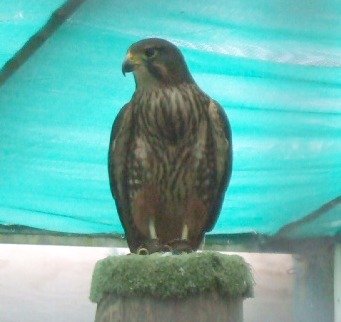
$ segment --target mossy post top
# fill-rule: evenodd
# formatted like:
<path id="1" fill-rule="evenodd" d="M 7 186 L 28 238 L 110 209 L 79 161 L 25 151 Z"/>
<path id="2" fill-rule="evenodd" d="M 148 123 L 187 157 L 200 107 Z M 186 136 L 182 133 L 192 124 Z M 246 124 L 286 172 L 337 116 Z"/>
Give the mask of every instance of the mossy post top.
<path id="1" fill-rule="evenodd" d="M 184 298 L 199 294 L 216 292 L 223 297 L 230 298 L 251 297 L 253 293 L 253 280 L 249 266 L 242 257 L 235 255 L 225 255 L 215 252 L 202 252 L 179 255 L 155 254 L 144 256 L 139 255 L 111 256 L 97 262 L 93 275 L 90 296 L 92 302 L 99 303 L 105 294 L 114 294 L 118 296 L 147 296 L 164 299 L 177 298 Z"/>

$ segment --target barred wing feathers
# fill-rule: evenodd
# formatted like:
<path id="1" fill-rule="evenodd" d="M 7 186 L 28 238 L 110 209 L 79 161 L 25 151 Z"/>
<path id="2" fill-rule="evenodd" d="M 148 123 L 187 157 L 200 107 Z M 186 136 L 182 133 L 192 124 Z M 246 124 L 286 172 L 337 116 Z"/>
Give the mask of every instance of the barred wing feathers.
<path id="1" fill-rule="evenodd" d="M 212 230 L 219 215 L 224 199 L 224 195 L 230 180 L 232 168 L 232 140 L 230 124 L 227 116 L 223 108 L 215 101 L 211 99 L 208 109 L 208 115 L 213 138 L 215 143 L 216 153 L 216 181 L 217 185 L 215 190 L 216 194 L 215 200 L 212 204 L 209 220 L 206 227 L 206 231 Z"/>
<path id="2" fill-rule="evenodd" d="M 110 189 L 115 200 L 116 205 L 121 222 L 126 232 L 131 220 L 130 210 L 127 187 L 127 161 L 130 143 L 132 139 L 133 131 L 132 121 L 133 117 L 132 108 L 129 103 L 124 105 L 115 119 L 113 124 L 111 133 L 108 157 L 108 165 Z"/>

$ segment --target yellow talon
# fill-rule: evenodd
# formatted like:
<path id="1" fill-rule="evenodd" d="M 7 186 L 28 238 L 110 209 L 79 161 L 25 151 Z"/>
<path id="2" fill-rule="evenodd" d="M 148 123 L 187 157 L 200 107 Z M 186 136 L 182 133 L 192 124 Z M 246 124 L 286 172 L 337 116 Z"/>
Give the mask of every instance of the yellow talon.
<path id="1" fill-rule="evenodd" d="M 172 252 L 172 247 L 166 244 L 167 245 L 163 245 L 162 251 L 165 252 Z"/>

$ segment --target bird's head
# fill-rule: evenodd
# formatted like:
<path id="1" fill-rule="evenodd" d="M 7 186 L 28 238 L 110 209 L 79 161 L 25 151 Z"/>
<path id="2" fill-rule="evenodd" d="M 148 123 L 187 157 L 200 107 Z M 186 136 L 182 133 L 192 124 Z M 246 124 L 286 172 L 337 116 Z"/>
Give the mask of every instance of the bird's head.
<path id="1" fill-rule="evenodd" d="M 131 45 L 128 50 L 127 54 L 122 66 L 122 71 L 124 75 L 129 72 L 133 72 L 137 89 L 138 88 L 147 89 L 162 86 L 175 86 L 184 83 L 194 83 L 193 79 L 188 69 L 183 56 L 179 49 L 173 44 L 163 39 L 155 38 L 150 38 L 139 41 Z"/>

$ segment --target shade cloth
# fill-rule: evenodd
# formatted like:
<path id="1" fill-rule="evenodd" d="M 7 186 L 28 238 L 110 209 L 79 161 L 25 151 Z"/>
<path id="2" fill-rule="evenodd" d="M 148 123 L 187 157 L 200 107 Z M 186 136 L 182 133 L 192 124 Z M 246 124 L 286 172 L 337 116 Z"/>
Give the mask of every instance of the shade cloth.
<path id="1" fill-rule="evenodd" d="M 135 87 L 132 76 L 124 78 L 121 72 L 121 62 L 130 43 L 143 38 L 157 36 L 174 42 L 182 51 L 198 85 L 226 109 L 232 127 L 234 151 L 233 174 L 220 217 L 212 233 L 236 233 L 253 232 L 273 235 L 283 226 L 305 216 L 341 194 L 341 5 L 340 1 L 296 0 L 189 1 L 87 0 L 78 9 L 0 88 L 0 224 L 7 225 L 15 224 L 61 232 L 82 233 L 123 233 L 110 192 L 107 171 L 107 152 L 112 122 L 120 109 L 130 98 Z M 43 29 L 47 11 L 55 10 L 63 1 L 50 1 L 18 2 L 6 1 L 0 4 L 0 63 L 4 64 L 17 50 L 23 42 L 22 36 L 30 37 L 39 23 Z M 341 231 L 341 215 L 339 211 L 331 211 L 317 235 L 335 235 Z M 13 16 L 20 20 L 20 24 L 14 23 Z"/>

